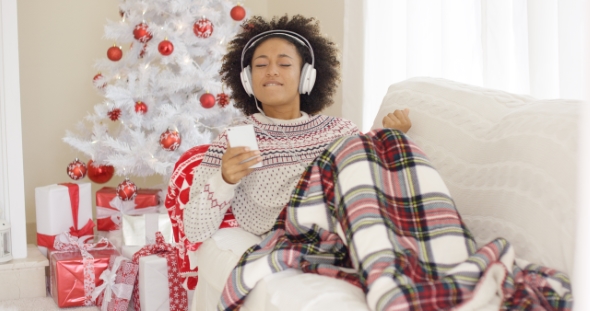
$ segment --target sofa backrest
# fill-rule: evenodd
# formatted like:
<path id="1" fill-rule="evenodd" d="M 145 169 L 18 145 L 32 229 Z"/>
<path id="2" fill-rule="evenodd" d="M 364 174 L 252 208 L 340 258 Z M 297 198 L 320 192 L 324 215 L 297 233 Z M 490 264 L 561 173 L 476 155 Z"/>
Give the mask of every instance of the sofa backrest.
<path id="1" fill-rule="evenodd" d="M 412 127 L 408 134 L 426 153 L 445 181 L 465 222 L 480 246 L 497 237 L 504 237 L 514 245 L 517 257 L 535 263 L 554 268 L 572 275 L 574 250 L 577 167 L 578 118 L 581 102 L 569 100 L 537 100 L 531 97 L 467 85 L 443 79 L 429 78 L 413 78 L 390 86 L 372 128 L 380 128 L 383 116 L 396 109 L 409 108 Z"/>

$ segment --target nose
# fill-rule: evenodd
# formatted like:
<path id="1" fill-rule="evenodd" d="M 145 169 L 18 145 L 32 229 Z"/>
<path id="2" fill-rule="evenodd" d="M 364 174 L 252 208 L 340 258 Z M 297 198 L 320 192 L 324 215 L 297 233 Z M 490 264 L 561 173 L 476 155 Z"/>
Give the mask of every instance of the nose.
<path id="1" fill-rule="evenodd" d="M 269 76 L 278 76 L 278 66 L 275 64 L 272 63 L 267 66 L 266 75 Z"/>

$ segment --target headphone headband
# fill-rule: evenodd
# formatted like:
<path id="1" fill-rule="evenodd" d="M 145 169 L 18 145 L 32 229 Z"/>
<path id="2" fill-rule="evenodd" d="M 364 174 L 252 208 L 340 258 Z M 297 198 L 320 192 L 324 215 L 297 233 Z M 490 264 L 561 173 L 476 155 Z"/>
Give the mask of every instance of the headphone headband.
<path id="1" fill-rule="evenodd" d="M 270 30 L 261 33 L 253 37 L 247 42 L 242 51 L 241 58 L 241 70 L 245 69 L 244 68 L 244 57 L 247 51 L 259 41 L 266 37 L 274 34 L 286 36 L 291 38 L 295 40 L 309 49 L 312 59 L 311 66 L 315 66 L 315 59 L 313 50 L 310 43 L 306 38 L 295 32 L 286 30 Z"/>

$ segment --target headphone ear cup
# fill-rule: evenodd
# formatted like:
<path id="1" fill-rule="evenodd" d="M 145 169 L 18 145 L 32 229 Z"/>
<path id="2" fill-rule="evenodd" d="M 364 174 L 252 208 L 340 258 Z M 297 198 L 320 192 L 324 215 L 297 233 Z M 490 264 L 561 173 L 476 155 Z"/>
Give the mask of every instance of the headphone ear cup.
<path id="1" fill-rule="evenodd" d="M 244 68 L 240 74 L 242 85 L 246 93 L 250 96 L 254 95 L 253 94 L 252 86 L 251 81 L 251 75 L 250 66 L 248 66 Z"/>
<path id="2" fill-rule="evenodd" d="M 302 94 L 309 94 L 313 88 L 313 87 L 315 83 L 316 75 L 316 71 L 314 67 L 308 63 L 305 63 L 303 67 L 301 72 L 301 76 L 299 86 L 299 93 Z"/>

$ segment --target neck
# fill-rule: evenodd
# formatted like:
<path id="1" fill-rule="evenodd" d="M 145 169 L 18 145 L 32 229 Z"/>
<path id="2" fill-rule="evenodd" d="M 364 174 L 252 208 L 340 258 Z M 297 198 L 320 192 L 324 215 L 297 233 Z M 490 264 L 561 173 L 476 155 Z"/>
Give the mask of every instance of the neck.
<path id="1" fill-rule="evenodd" d="M 295 107 L 270 107 L 263 104 L 262 107 L 265 115 L 271 118 L 284 120 L 288 120 L 300 118 L 302 115 L 299 106 Z"/>

